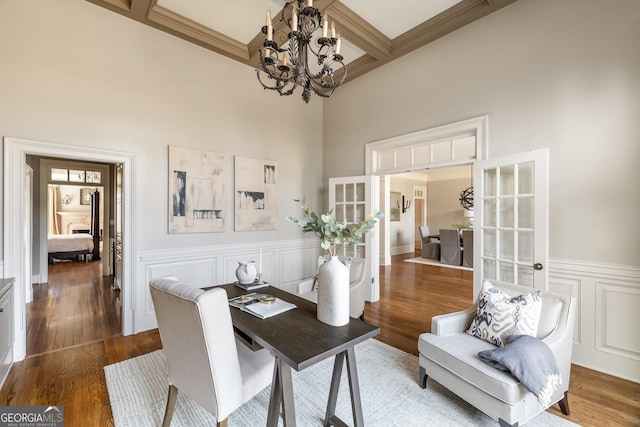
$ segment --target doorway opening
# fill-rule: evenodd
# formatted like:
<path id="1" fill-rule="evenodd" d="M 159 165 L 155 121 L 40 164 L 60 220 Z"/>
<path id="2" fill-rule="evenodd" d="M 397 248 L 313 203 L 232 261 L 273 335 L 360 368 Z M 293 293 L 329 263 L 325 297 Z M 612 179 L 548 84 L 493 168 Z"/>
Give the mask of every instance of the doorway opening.
<path id="1" fill-rule="evenodd" d="M 4 203 L 4 236 L 3 240 L 4 266 L 4 276 L 15 278 L 13 305 L 14 309 L 14 334 L 13 361 L 23 360 L 26 355 L 26 297 L 27 284 L 33 279 L 25 267 L 27 247 L 32 246 L 30 242 L 23 238 L 26 229 L 30 221 L 25 217 L 22 207 L 25 196 L 25 175 L 27 167 L 27 155 L 47 158 L 57 158 L 114 165 L 122 164 L 122 184 L 121 199 L 123 228 L 121 234 L 121 247 L 122 277 L 120 282 L 121 320 L 121 331 L 124 336 L 134 332 L 132 301 L 135 290 L 131 284 L 135 275 L 133 269 L 135 258 L 134 241 L 132 232 L 135 228 L 135 221 L 133 213 L 135 190 L 132 178 L 135 174 L 135 154 L 129 153 L 103 150 L 79 146 L 72 146 L 12 138 L 4 138 L 5 151 L 4 164 L 4 180 L 5 184 Z M 49 274 L 46 268 L 39 271 L 41 275 Z M 43 226 L 39 233 L 46 233 Z M 38 262 L 46 258 L 45 254 Z M 40 251 L 47 251 L 41 246 Z M 40 278 L 38 282 L 46 282 Z"/>
<path id="2" fill-rule="evenodd" d="M 487 157 L 488 147 L 488 115 L 478 117 L 366 144 L 366 174 L 376 176 L 374 192 L 381 202 L 376 207 L 386 210 L 390 208 L 389 185 L 391 176 L 407 172 L 414 172 L 436 170 L 440 168 L 470 165 Z M 391 261 L 390 241 L 391 237 L 391 225 L 388 215 L 382 225 L 379 252 L 380 265 L 389 265 Z M 415 249 L 413 228 L 408 233 L 411 245 Z"/>
<path id="3" fill-rule="evenodd" d="M 32 296 L 32 300 L 27 300 L 26 315 L 27 334 L 26 356 L 39 354 L 110 337 L 122 333 L 120 292 L 114 279 L 113 247 L 115 218 L 122 214 L 115 209 L 114 178 L 117 165 L 28 155 L 26 161 L 36 172 L 39 183 L 32 194 L 33 205 L 40 207 L 32 219 L 33 229 L 37 230 L 31 241 L 34 261 L 32 283 L 27 291 Z"/>
<path id="4" fill-rule="evenodd" d="M 419 263 L 449 267 L 459 267 L 442 263 L 439 257 L 422 259 L 422 236 L 419 227 L 426 227 L 423 231 L 432 236 L 438 236 L 441 229 L 455 229 L 470 228 L 472 224 L 467 211 L 461 207 L 459 199 L 461 191 L 473 185 L 472 163 L 468 165 L 449 166 L 392 174 L 384 177 L 385 186 L 380 190 L 399 195 L 401 203 L 396 206 L 390 197 L 389 211 L 397 209 L 397 215 L 387 213 L 389 220 L 384 225 L 389 227 L 388 239 L 382 239 L 380 250 L 384 257 L 394 262 L 415 258 Z M 381 194 L 381 200 L 385 199 L 385 194 Z M 436 237 L 431 241 L 438 242 Z"/>

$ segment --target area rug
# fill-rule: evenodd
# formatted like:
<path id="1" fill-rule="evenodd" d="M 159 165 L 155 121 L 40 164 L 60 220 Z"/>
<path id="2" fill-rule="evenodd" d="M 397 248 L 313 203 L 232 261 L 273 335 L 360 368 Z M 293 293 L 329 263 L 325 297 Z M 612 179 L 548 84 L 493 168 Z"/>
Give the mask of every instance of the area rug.
<path id="1" fill-rule="evenodd" d="M 356 355 L 365 424 L 372 427 L 383 426 L 498 426 L 497 422 L 488 417 L 454 395 L 434 381 L 429 380 L 426 389 L 421 389 L 417 382 L 418 358 L 373 339 L 356 346 Z M 117 427 L 132 426 L 159 426 L 163 418 L 168 389 L 166 364 L 163 352 L 160 350 L 108 366 L 104 368 L 114 421 Z M 299 426 L 322 426 L 334 360 L 330 358 L 300 372 L 293 372 L 293 380 L 296 420 Z M 261 393 L 230 415 L 228 422 L 229 427 L 264 426 L 266 422 L 270 385 Z M 215 418 L 186 397 L 179 393 L 171 426 L 215 426 Z M 349 425 L 353 425 L 347 380 L 344 373 L 341 383 L 336 414 Z M 562 427 L 577 425 L 545 411 L 526 425 L 529 426 Z"/>
<path id="2" fill-rule="evenodd" d="M 414 257 L 416 258 L 405 259 L 404 262 L 408 262 L 429 265 L 443 267 L 462 270 L 473 271 L 473 268 L 461 266 L 452 265 L 441 263 L 440 261 L 427 259 L 420 257 Z"/>

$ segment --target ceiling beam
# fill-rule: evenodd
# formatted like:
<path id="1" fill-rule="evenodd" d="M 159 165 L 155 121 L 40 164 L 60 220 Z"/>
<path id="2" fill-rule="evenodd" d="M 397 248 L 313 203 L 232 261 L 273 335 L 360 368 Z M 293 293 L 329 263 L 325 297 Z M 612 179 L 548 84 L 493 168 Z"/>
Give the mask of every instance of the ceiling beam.
<path id="1" fill-rule="evenodd" d="M 370 55 L 375 58 L 381 60 L 388 58 L 391 53 L 391 40 L 376 28 L 369 23 L 339 1 L 335 1 L 327 12 L 330 20 L 334 20 L 338 24 L 340 33 L 344 38 Z"/>
<path id="2" fill-rule="evenodd" d="M 391 40 L 378 30 L 338 0 L 315 0 L 314 5 L 323 13 L 328 14 L 330 20 L 335 21 L 342 36 L 351 43 L 366 52 L 363 56 L 348 63 L 347 82 L 366 73 L 427 44 L 512 3 L 517 0 L 464 0 L 440 14 Z M 200 46 L 255 68 L 259 68 L 259 57 L 258 50 L 263 46 L 265 35 L 258 29 L 257 35 L 246 45 L 236 40 L 158 5 L 156 0 L 86 0 L 92 3 Z M 274 15 L 274 34 L 282 35 L 288 33 L 286 24 L 279 20 L 282 10 Z M 284 18 L 289 20 L 290 10 Z M 341 75 L 335 77 L 340 80 Z"/>
<path id="3" fill-rule="evenodd" d="M 458 4 L 425 22 L 402 34 L 391 41 L 391 54 L 385 58 L 379 58 L 376 62 L 368 55 L 350 63 L 346 81 L 352 80 L 370 71 L 411 52 L 425 45 L 483 17 L 494 12 L 499 9 L 513 3 L 518 0 L 464 0 Z"/>
<path id="4" fill-rule="evenodd" d="M 393 59 L 400 57 L 439 38 L 455 31 L 495 11 L 516 1 L 517 0 L 492 0 L 490 3 L 485 0 L 463 0 L 463 1 L 446 10 L 427 21 L 400 35 L 392 41 Z"/>
<path id="5" fill-rule="evenodd" d="M 131 6 L 131 2 L 128 0 L 86 0 L 89 2 L 120 14 L 131 18 L 130 12 Z"/>
<path id="6" fill-rule="evenodd" d="M 153 26 L 181 38 L 199 45 L 220 54 L 247 64 L 249 63 L 249 54 L 247 49 L 247 45 L 178 14 L 161 6 L 155 5 L 148 13 L 148 23 Z"/>
<path id="7" fill-rule="evenodd" d="M 130 14 L 132 18 L 138 21 L 143 22 L 147 17 L 149 12 L 156 4 L 158 0 L 130 0 Z"/>

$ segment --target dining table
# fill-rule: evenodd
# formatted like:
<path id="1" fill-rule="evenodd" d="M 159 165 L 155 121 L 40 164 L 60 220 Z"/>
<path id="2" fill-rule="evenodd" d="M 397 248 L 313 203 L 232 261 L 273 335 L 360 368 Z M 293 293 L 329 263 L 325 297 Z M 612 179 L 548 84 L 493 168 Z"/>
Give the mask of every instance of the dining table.
<path id="1" fill-rule="evenodd" d="M 318 320 L 316 304 L 272 285 L 253 291 L 265 294 L 272 295 L 284 301 L 295 304 L 296 308 L 269 318 L 263 319 L 235 307 L 230 307 L 234 331 L 238 340 L 254 350 L 265 348 L 273 355 L 275 361 L 267 419 L 267 426 L 277 426 L 281 409 L 284 427 L 296 426 L 295 407 L 295 399 L 292 380 L 292 370 L 300 371 L 330 357 L 334 358 L 333 371 L 324 420 L 324 426 L 336 425 L 341 426 L 348 425 L 335 414 L 339 388 L 343 370 L 346 364 L 354 426 L 359 427 L 364 425 L 355 351 L 356 345 L 379 334 L 380 328 L 362 320 L 353 318 L 344 326 L 331 326 Z M 225 290 L 230 299 L 246 294 L 246 290 L 233 284 L 220 285 Z"/>

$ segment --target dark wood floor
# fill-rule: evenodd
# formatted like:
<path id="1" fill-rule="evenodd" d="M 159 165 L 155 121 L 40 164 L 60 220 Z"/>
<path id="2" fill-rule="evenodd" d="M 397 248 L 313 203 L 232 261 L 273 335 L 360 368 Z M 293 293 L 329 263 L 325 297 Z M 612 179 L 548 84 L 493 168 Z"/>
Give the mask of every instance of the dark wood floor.
<path id="1" fill-rule="evenodd" d="M 120 294 L 111 290 L 112 279 L 108 276 L 102 277 L 102 261 L 90 262 L 60 262 L 49 265 L 49 282 L 33 286 L 33 301 L 27 307 L 27 355 L 33 355 L 119 335 L 121 330 Z"/>
<path id="2" fill-rule="evenodd" d="M 112 326 L 98 325 L 100 316 L 104 316 L 107 324 L 113 321 L 108 319 L 119 316 L 119 300 L 111 291 L 108 281 L 94 279 L 91 272 L 76 264 L 79 273 L 77 279 L 64 279 L 77 284 L 78 292 L 75 303 L 57 302 L 58 307 L 77 307 L 87 313 L 90 320 L 78 320 L 79 326 L 72 319 L 74 313 L 58 314 L 58 321 L 49 321 L 36 310 L 29 309 L 32 346 L 37 350 L 24 360 L 14 365 L 0 393 L 0 405 L 63 405 L 65 409 L 65 426 L 109 426 L 113 423 L 103 370 L 105 366 L 159 349 L 161 345 L 157 329 L 126 337 L 114 336 Z M 394 258 L 392 266 L 381 268 L 381 301 L 366 305 L 365 314 L 367 321 L 382 327 L 378 339 L 412 354 L 417 354 L 417 339 L 420 333 L 429 331 L 432 316 L 465 308 L 470 305 L 472 298 L 472 273 L 467 271 L 402 262 L 402 256 Z M 640 385 L 577 366 L 573 366 L 570 389 L 571 416 L 566 418 L 584 426 L 640 426 Z M 46 303 L 38 301 L 45 311 L 56 305 L 55 298 L 62 291 L 55 286 L 57 271 L 53 271 L 47 291 Z M 85 274 L 86 296 L 80 289 Z M 556 407 L 549 412 L 564 417 Z M 72 347 L 60 348 L 57 343 L 66 343 Z M 84 310 L 83 306 L 94 303 L 95 307 Z M 49 334 L 57 335 L 58 339 L 49 338 Z M 49 343 L 38 347 L 40 341 Z M 103 291 L 89 290 L 97 287 Z M 92 333 L 83 332 L 88 327 Z M 64 330 L 73 329 L 73 333 Z"/>

